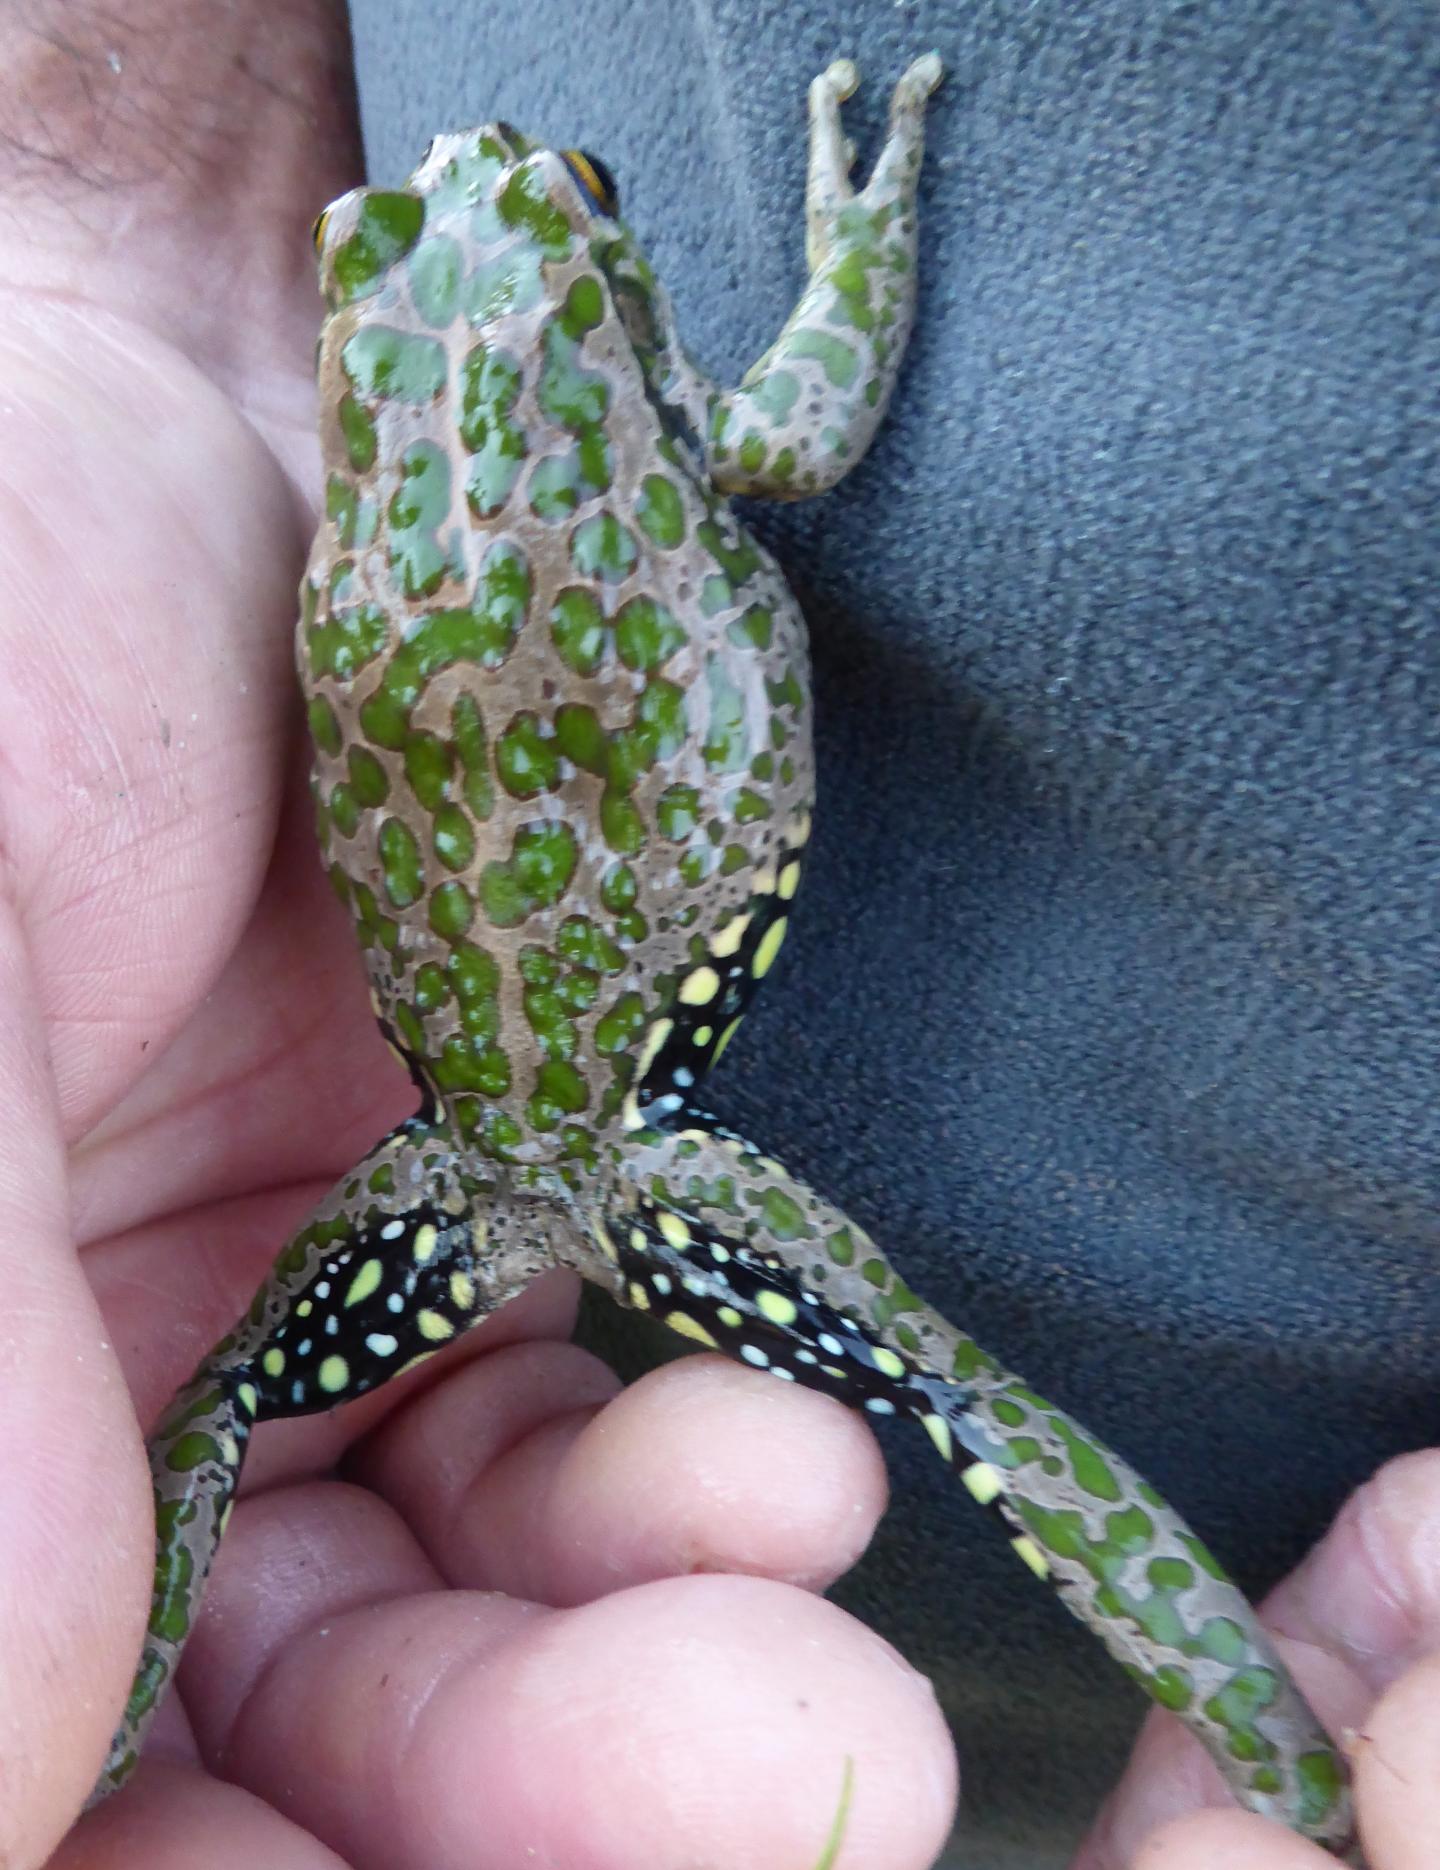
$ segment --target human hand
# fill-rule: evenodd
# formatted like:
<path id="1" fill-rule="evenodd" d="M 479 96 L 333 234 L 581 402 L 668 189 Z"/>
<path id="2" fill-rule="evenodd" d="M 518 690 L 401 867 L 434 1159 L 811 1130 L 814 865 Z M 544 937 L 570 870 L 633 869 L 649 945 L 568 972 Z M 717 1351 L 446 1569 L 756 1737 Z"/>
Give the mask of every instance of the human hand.
<path id="1" fill-rule="evenodd" d="M 1347 1737 L 1368 1870 L 1433 1870 L 1440 1857 L 1440 1572 L 1440 1452 L 1430 1451 L 1391 1462 L 1350 1500 L 1327 1535 L 1262 1607 L 1287 1663 L 1333 1734 Z M 1234 1810 L 1212 1765 L 1174 1717 L 1156 1713 L 1143 1728 L 1129 1767 L 1071 1870 L 1326 1870 L 1336 1859 L 1261 1819 Z"/>
<path id="2" fill-rule="evenodd" d="M 939 1850 L 954 1802 L 954 1762 L 928 1686 L 872 1635 L 813 1594 L 856 1558 L 884 1503 L 883 1469 L 866 1429 L 848 1412 L 707 1358 L 670 1365 L 627 1391 L 567 1338 L 575 1290 L 554 1276 L 430 1365 L 349 1409 L 262 1430 L 186 1663 L 133 1784 L 60 1839 L 94 1780 L 138 1655 L 152 1558 L 151 1506 L 138 1430 L 240 1311 L 276 1249 L 324 1188 L 414 1100 L 375 1033 L 353 939 L 313 851 L 291 652 L 295 589 L 317 492 L 309 366 L 319 308 L 307 238 L 313 213 L 359 174 L 340 6 L 197 8 L 151 0 L 121 16 L 58 3 L 27 18 L 0 84 L 3 449 L 0 843 L 8 886 L 0 916 L 0 1068 L 11 1099 L 0 1155 L 5 1326 L 0 1425 L 0 1860 L 15 1867 L 439 1865 L 554 1861 L 603 1869 L 696 1860 L 818 1865 L 837 1826 L 848 1857 L 883 1870 L 919 1870 Z"/>

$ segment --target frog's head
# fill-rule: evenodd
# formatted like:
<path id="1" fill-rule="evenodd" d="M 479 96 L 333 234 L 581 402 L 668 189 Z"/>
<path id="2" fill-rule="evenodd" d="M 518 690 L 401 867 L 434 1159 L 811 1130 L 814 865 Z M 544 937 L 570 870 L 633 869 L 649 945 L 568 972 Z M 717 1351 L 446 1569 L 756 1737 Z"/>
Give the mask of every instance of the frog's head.
<path id="1" fill-rule="evenodd" d="M 466 133 L 436 136 L 403 190 L 356 189 L 336 200 L 316 221 L 314 232 L 321 286 L 332 309 L 375 292 L 397 267 L 414 271 L 417 260 L 440 279 L 489 249 L 495 257 L 508 256 L 507 274 L 516 275 L 515 259 L 561 261 L 596 237 L 613 237 L 620 231 L 618 193 L 613 177 L 600 158 L 579 149 L 550 150 L 502 122 Z"/>

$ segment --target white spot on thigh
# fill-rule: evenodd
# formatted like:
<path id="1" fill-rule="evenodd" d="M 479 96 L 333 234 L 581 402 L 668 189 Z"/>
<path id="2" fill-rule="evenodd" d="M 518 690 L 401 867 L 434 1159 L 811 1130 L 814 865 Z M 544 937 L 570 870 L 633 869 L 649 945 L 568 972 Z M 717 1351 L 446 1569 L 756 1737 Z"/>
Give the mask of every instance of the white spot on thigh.
<path id="1" fill-rule="evenodd" d="M 895 1405 L 888 1399 L 876 1397 L 867 1398 L 863 1406 L 866 1410 L 879 1415 L 895 1415 Z"/>
<path id="2" fill-rule="evenodd" d="M 756 1367 L 764 1369 L 769 1367 L 770 1361 L 768 1354 L 757 1346 L 747 1343 L 740 1346 L 739 1354 L 742 1359 Z"/>
<path id="3" fill-rule="evenodd" d="M 366 1337 L 365 1342 L 368 1349 L 377 1356 L 389 1356 L 394 1354 L 398 1348 L 398 1339 L 391 1334 L 373 1333 Z"/>
<path id="4" fill-rule="evenodd" d="M 400 1238 L 405 1233 L 405 1224 L 403 1220 L 396 1219 L 388 1223 L 381 1229 L 380 1238 L 384 1240 L 394 1240 Z"/>

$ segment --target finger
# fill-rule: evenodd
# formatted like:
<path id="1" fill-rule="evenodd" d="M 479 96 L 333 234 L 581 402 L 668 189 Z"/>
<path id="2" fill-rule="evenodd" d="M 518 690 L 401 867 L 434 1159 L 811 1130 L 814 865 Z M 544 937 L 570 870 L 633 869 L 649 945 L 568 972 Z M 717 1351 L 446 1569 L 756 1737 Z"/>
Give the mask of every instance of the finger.
<path id="1" fill-rule="evenodd" d="M 0 1626 L 0 1864 L 43 1863 L 93 1783 L 139 1648 L 149 1570 L 148 1487 L 116 1362 L 70 1245 L 58 1121 L 23 940 L 13 920 L 0 910 L 0 1003 L 10 1009 L 0 1023 L 0 1082 L 6 1089 L 6 1122 L 0 1129 Z"/>
<path id="2" fill-rule="evenodd" d="M 1204 1813 L 1165 1827 L 1141 1845 L 1130 1863 L 1134 1870 L 1222 1870 L 1335 1870 L 1336 1858 L 1262 1818 L 1236 1811 Z"/>
<path id="3" fill-rule="evenodd" d="M 345 1864 L 333 1851 L 251 1794 L 190 1768 L 146 1762 L 121 1797 L 111 1799 L 79 1823 L 50 1860 L 45 1870 L 197 1870 L 252 1870 L 259 1863 L 271 1870 L 345 1870 Z"/>
<path id="4" fill-rule="evenodd" d="M 571 1611 L 549 1611 L 491 1594 L 451 1592 L 391 1601 L 325 1618 L 307 1633 L 294 1632 L 260 1675 L 224 1746 L 224 1770 L 313 1831 L 361 1870 L 508 1870 L 525 1861 L 564 1863 L 568 1870 L 633 1870 L 636 1863 L 701 1862 L 725 1866 L 817 1863 L 838 1822 L 848 1856 L 874 1870 L 919 1870 L 933 1861 L 949 1826 L 955 1791 L 953 1756 L 929 1685 L 868 1631 L 826 1602 L 766 1581 L 700 1576 L 643 1586 Z"/>
<path id="5" fill-rule="evenodd" d="M 1440 1858 L 1440 1657 L 1433 1656 L 1414 1666 L 1390 1688 L 1366 1718 L 1363 1736 L 1355 1752 L 1356 1789 L 1371 1870 L 1431 1870 Z"/>
<path id="6" fill-rule="evenodd" d="M 617 1395 L 614 1375 L 576 1347 L 531 1343 L 487 1358 L 399 1410 L 360 1449 L 349 1470 L 397 1507 L 450 1583 L 496 1589 L 552 1604 L 573 1605 L 627 1585 L 703 1570 L 740 1572 L 822 1589 L 859 1559 L 886 1504 L 885 1470 L 873 1437 L 856 1416 L 825 1397 L 779 1387 L 716 1357 L 694 1356 L 664 1366 Z"/>

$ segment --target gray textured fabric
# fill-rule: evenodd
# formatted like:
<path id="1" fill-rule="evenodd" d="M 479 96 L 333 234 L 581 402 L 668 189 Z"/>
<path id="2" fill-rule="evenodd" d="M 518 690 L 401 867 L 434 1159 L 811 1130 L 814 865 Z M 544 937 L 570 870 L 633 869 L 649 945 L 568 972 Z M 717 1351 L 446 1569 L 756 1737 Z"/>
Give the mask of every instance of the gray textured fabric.
<path id="1" fill-rule="evenodd" d="M 362 104 L 374 178 L 398 180 L 434 131 L 497 116 L 605 156 L 699 356 L 733 376 L 770 340 L 801 282 L 804 86 L 837 50 L 859 57 L 867 86 L 850 110 L 864 150 L 905 59 L 934 44 L 951 72 L 931 118 L 920 321 L 891 422 L 868 462 L 830 498 L 758 518 L 812 619 L 822 797 L 811 870 L 785 959 L 715 1084 L 720 1111 L 846 1203 L 945 1312 L 1107 1435 L 1173 1495 L 1253 1588 L 1274 1577 L 1382 1456 L 1439 1435 L 1436 1278 L 1440 753 L 1436 732 L 1440 309 L 1440 40 L 1429 1 L 1169 0 L 663 4 L 354 0 Z M 967 1816 L 952 1861 L 973 1870 L 1053 1870 L 1078 1834 L 1139 1713 L 1133 1693 L 956 1494 L 919 1438 L 893 1435 L 894 1512 L 844 1597 L 936 1676 L 965 1748 Z"/>

